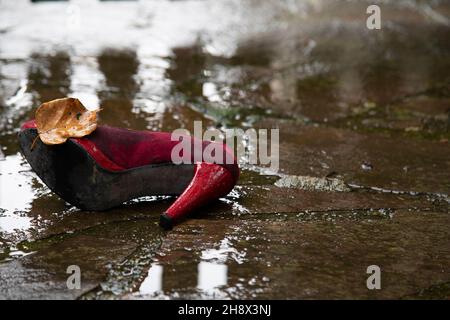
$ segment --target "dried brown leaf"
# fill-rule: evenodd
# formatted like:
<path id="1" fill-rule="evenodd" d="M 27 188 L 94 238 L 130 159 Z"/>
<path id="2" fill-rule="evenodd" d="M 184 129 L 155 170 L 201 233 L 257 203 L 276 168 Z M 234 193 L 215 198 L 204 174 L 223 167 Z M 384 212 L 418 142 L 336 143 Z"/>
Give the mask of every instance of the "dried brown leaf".
<path id="1" fill-rule="evenodd" d="M 62 98 L 43 103 L 37 110 L 35 116 L 39 136 L 44 143 L 49 145 L 60 144 L 64 143 L 67 139 L 72 137 L 79 138 L 91 134 L 97 127 L 97 113 L 99 110 L 90 111 L 85 108 L 78 99 L 72 98 Z"/>

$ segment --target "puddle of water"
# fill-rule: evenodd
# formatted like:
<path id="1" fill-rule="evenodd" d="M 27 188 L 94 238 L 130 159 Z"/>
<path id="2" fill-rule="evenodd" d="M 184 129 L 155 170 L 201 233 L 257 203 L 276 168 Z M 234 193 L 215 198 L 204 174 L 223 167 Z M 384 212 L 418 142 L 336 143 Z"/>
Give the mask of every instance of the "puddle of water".
<path id="1" fill-rule="evenodd" d="M 24 211 L 31 209 L 31 204 L 37 192 L 33 184 L 33 178 L 34 174 L 32 173 L 31 169 L 20 154 L 16 154 L 11 156 L 7 156 L 3 161 L 0 161 L 0 208 L 9 211 L 7 212 Z"/>
<path id="2" fill-rule="evenodd" d="M 216 289 L 227 285 L 228 275 L 228 268 L 226 264 L 202 261 L 197 266 L 197 283 L 196 288 L 208 294 L 213 294 L 216 290 Z M 152 264 L 145 279 L 140 285 L 138 293 L 141 295 L 150 295 L 148 296 L 164 295 L 164 266 L 159 264 Z"/>
<path id="3" fill-rule="evenodd" d="M 211 261 L 219 263 L 225 263 L 228 259 L 233 259 L 236 263 L 241 264 L 245 261 L 245 252 L 240 252 L 235 248 L 233 247 L 232 243 L 229 238 L 224 238 L 220 243 L 219 248 L 208 249 L 201 252 L 201 259 L 204 261 Z"/>
<path id="4" fill-rule="evenodd" d="M 236 270 L 236 266 L 245 263 L 245 250 L 241 251 L 236 248 L 234 242 L 238 239 L 227 235 L 217 243 L 208 245 L 207 243 L 200 248 L 190 245 L 179 250 L 174 248 L 160 251 L 156 262 L 152 263 L 147 273 L 145 278 L 140 285 L 138 291 L 132 294 L 133 297 L 138 298 L 142 297 L 162 299 L 181 297 L 191 297 L 200 296 L 206 298 L 224 298 L 228 297 L 231 291 L 240 291 L 236 286 L 236 276 L 231 273 L 231 270 Z"/>
<path id="5" fill-rule="evenodd" d="M 60 217 L 71 212 L 70 206 L 66 206 L 64 201 L 54 194 L 45 186 L 40 181 L 20 153 L 15 154 L 6 156 L 4 160 L 0 161 L 0 232 L 4 236 L 10 239 L 23 240 L 23 236 L 28 234 L 32 231 L 38 232 L 42 231 L 50 225 L 58 221 Z"/>
<path id="6" fill-rule="evenodd" d="M 31 224 L 32 219 L 29 217 L 25 215 L 21 215 L 16 211 L 17 212 L 4 214 L 5 213 L 0 213 L 0 232 L 11 233 L 18 231 L 22 231 L 27 230 L 32 226 L 32 222 Z"/>
<path id="7" fill-rule="evenodd" d="M 228 273 L 228 269 L 227 265 L 223 264 L 202 261 L 198 265 L 198 273 L 197 288 L 203 291 L 211 293 L 217 288 L 227 285 Z"/>
<path id="8" fill-rule="evenodd" d="M 153 295 L 157 293 L 161 293 L 163 290 L 163 266 L 158 264 L 152 264 L 152 265 L 149 270 L 147 276 L 140 286 L 139 291 L 140 294 L 145 295 Z"/>
<path id="9" fill-rule="evenodd" d="M 87 109 L 92 110 L 101 106 L 97 92 L 104 80 L 104 78 L 101 72 L 99 72 L 97 60 L 92 57 L 72 57 L 72 72 L 70 88 L 70 96 L 77 97 Z"/>

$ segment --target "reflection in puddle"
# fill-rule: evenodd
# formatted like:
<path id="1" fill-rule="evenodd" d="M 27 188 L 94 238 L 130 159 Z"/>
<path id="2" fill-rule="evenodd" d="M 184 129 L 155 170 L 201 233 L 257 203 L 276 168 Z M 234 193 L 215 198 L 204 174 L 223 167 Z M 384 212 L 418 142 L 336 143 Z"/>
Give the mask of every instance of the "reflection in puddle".
<path id="1" fill-rule="evenodd" d="M 35 105 L 58 98 L 66 97 L 70 91 L 70 79 L 72 72 L 71 58 L 67 52 L 61 51 L 49 55 L 43 54 L 38 50 L 31 55 L 31 58 L 28 73 L 28 90 L 35 93 L 37 98 L 34 102 Z M 28 117 L 32 117 L 30 113 Z"/>
<path id="2" fill-rule="evenodd" d="M 147 123 L 144 117 L 133 112 L 133 101 L 136 94 L 139 90 L 140 85 L 137 81 L 136 76 L 140 63 L 134 50 L 104 49 L 97 58 L 98 72 L 101 73 L 104 80 L 97 93 L 100 100 L 100 104 L 103 110 L 100 115 L 102 122 L 112 126 L 117 126 L 122 127 L 124 126 L 142 130 L 146 128 Z"/>
<path id="3" fill-rule="evenodd" d="M 26 230 L 30 228 L 31 228 L 31 218 L 25 215 L 20 215 L 20 212 L 8 213 L 5 214 L 0 212 L 0 232 L 12 233 L 13 232 L 17 230 Z"/>
<path id="4" fill-rule="evenodd" d="M 20 82 L 19 87 L 16 93 L 7 100 L 5 104 L 10 107 L 12 106 L 16 108 L 16 109 L 21 108 L 27 106 L 29 106 L 31 102 L 31 96 L 28 92 L 27 94 L 27 89 L 28 81 L 25 79 L 21 79 Z"/>
<path id="5" fill-rule="evenodd" d="M 20 154 L 9 156 L 2 161 L 0 161 L 0 208 L 8 211 L 23 210 L 28 210 L 35 195 L 35 191 L 32 187 L 32 178 L 29 167 L 23 165 L 23 160 Z"/>
<path id="6" fill-rule="evenodd" d="M 222 286 L 226 286 L 228 282 L 228 269 L 227 265 L 220 263 L 201 261 L 197 267 L 197 289 L 201 290 L 207 293 L 213 293 L 214 290 Z M 159 264 L 153 264 L 149 270 L 147 276 L 139 288 L 139 293 L 143 295 L 155 295 L 163 292 L 163 281 L 164 267 Z"/>
<path id="7" fill-rule="evenodd" d="M 209 262 L 205 262 L 203 261 L 198 264 L 198 281 L 197 288 L 204 291 L 211 291 L 219 287 L 227 285 L 227 275 L 228 267 L 224 264 L 220 264 Z"/>
<path id="8" fill-rule="evenodd" d="M 227 236 L 219 242 L 218 248 L 210 248 L 199 252 L 200 260 L 196 266 L 190 263 L 186 265 L 180 261 L 180 265 L 172 266 L 169 259 L 165 264 L 162 260 L 152 264 L 145 279 L 142 283 L 139 289 L 139 294 L 151 296 L 166 297 L 165 294 L 178 294 L 178 289 L 177 284 L 182 280 L 184 289 L 188 288 L 197 292 L 199 291 L 207 297 L 226 297 L 225 291 L 229 285 L 229 268 L 228 263 L 231 260 L 238 264 L 243 264 L 246 252 L 241 252 L 234 248 L 231 240 Z M 187 256 L 191 257 L 193 253 L 196 257 L 197 256 L 194 252 Z M 163 268 L 167 268 L 165 273 Z"/>
<path id="9" fill-rule="evenodd" d="M 23 166 L 21 156 L 17 154 L 15 155 L 6 157 L 4 160 L 0 161 L 0 232 L 12 233 L 16 230 L 28 230 L 31 226 L 31 218 L 23 211 L 30 209 L 32 201 L 35 195 L 31 182 L 31 176 L 27 175 L 28 171 L 26 167 Z"/>
<path id="10" fill-rule="evenodd" d="M 144 281 L 142 283 L 139 290 L 141 294 L 146 294 L 151 295 L 157 293 L 162 292 L 163 272 L 163 266 L 162 266 L 158 264 L 153 264 L 150 269 L 149 268 L 148 274 Z"/>
<path id="11" fill-rule="evenodd" d="M 72 72 L 70 88 L 71 91 L 70 96 L 77 97 L 83 104 L 87 108 L 91 110 L 99 107 L 99 99 L 97 93 L 101 84 L 104 79 L 103 75 L 98 70 L 98 64 L 95 58 L 89 57 L 72 57 Z"/>

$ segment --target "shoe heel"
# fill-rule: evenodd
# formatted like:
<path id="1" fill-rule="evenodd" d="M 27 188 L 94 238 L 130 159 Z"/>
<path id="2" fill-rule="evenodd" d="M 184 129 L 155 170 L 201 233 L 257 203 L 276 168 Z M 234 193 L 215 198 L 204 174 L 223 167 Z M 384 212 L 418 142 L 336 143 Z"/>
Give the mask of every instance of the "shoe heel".
<path id="1" fill-rule="evenodd" d="M 203 163 L 205 162 L 196 164 L 194 177 L 191 182 L 185 190 L 169 208 L 169 209 L 160 216 L 160 226 L 166 229 L 170 229 L 179 221 L 195 210 L 216 199 L 229 193 L 232 189 L 235 183 L 235 178 L 229 170 L 217 164 Z"/>

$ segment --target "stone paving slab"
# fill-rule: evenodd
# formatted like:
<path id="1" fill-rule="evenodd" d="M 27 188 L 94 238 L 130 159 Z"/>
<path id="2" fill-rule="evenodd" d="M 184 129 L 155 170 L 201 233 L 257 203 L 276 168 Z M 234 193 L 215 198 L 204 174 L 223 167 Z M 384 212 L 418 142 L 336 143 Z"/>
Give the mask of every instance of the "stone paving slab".
<path id="1" fill-rule="evenodd" d="M 441 205 L 442 210 L 448 210 L 449 204 L 445 201 L 441 201 L 434 202 L 426 197 L 422 196 L 401 195 L 371 192 L 316 192 L 300 190 L 295 188 L 284 188 L 268 185 L 266 186 L 237 186 L 234 191 L 229 197 L 233 202 L 229 203 L 225 202 L 218 202 L 200 211 L 198 216 L 212 217 L 219 215 L 225 218 L 234 215 L 239 215 L 244 218 L 247 215 L 254 215 L 284 213 L 298 213 L 306 211 L 337 211 L 395 209 L 412 209 L 431 210 L 437 206 Z"/>
<path id="2" fill-rule="evenodd" d="M 103 280 L 107 273 L 107 266 L 121 261 L 135 248 L 135 244 L 126 241 L 79 235 L 33 253 L 14 261 L 0 264 L 0 299 L 73 299 L 93 289 Z M 67 268 L 72 265 L 80 266 L 81 273 L 81 289 L 68 290 L 67 279 L 71 275 L 67 273 Z"/>
<path id="3" fill-rule="evenodd" d="M 345 182 L 366 187 L 374 187 L 392 190 L 450 194 L 450 146 L 448 141 L 425 141 L 418 139 L 409 139 L 402 137 L 391 137 L 380 134 L 363 134 L 347 130 L 333 128 L 297 125 L 287 122 L 274 122 L 268 124 L 263 122 L 258 127 L 279 128 L 280 171 L 287 174 L 325 177 L 330 175 L 342 178 Z"/>
<path id="4" fill-rule="evenodd" d="M 177 228 L 164 238 L 158 257 L 151 267 L 162 270 L 161 279 L 152 279 L 163 282 L 159 292 L 149 292 L 144 283 L 136 293 L 126 296 L 134 299 L 151 298 L 155 299 L 200 297 L 207 298 L 257 298 L 284 299 L 288 297 L 294 299 L 346 299 L 351 298 L 378 299 L 411 297 L 433 286 L 440 286 L 450 281 L 448 265 L 450 254 L 447 227 L 450 217 L 448 213 L 414 212 L 399 210 L 391 218 L 354 220 L 336 219 L 330 221 L 326 219 L 310 220 L 304 216 L 282 220 L 271 219 L 263 220 L 193 220 Z M 381 290 L 368 290 L 366 286 L 367 275 L 366 270 L 369 265 L 378 265 L 381 269 Z M 222 287 L 212 288 L 202 282 L 203 272 L 204 263 L 218 280 L 226 272 L 228 281 Z M 428 297 L 448 298 L 449 290 Z M 160 277 L 150 271 L 147 285 L 152 277 Z"/>

